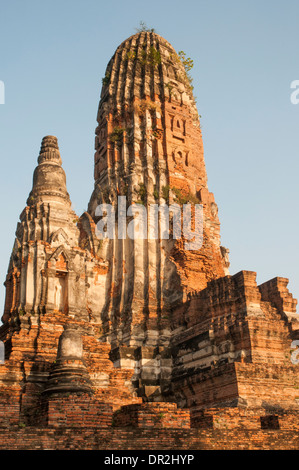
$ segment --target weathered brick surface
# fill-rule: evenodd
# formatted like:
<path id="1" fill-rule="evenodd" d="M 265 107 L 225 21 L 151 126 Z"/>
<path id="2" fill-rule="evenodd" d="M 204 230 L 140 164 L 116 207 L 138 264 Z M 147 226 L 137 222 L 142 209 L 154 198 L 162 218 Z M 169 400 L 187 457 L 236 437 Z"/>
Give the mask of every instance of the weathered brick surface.
<path id="1" fill-rule="evenodd" d="M 289 321 L 280 304 L 272 302 L 262 293 L 266 287 L 260 288 L 256 282 L 256 273 L 244 271 L 232 276 L 227 276 L 209 283 L 207 288 L 192 296 L 186 306 L 180 306 L 174 313 L 173 320 L 177 333 L 173 340 L 173 348 L 174 364 L 172 378 L 173 391 L 180 405 L 191 407 L 206 407 L 221 406 L 240 401 L 248 406 L 280 406 L 286 408 L 298 408 L 298 366 L 292 364 L 290 348 L 295 335 L 298 321 L 295 316 Z M 288 298 L 288 306 L 297 304 L 290 294 L 286 293 L 286 283 L 281 280 L 279 285 L 283 285 L 283 294 Z M 186 326 L 181 328 L 184 321 Z"/>
<path id="2" fill-rule="evenodd" d="M 40 428 L 32 429 L 26 428 L 20 429 L 14 428 L 9 430 L 1 429 L 0 449 L 33 450 L 81 450 L 172 450 L 266 450 L 299 450 L 299 436 L 298 432 L 278 430 L 246 430 L 242 429 L 234 430 L 188 430 L 184 429 L 180 430 L 156 429 L 106 429 L 101 430 L 92 428 L 84 430 L 80 427 L 51 429 Z"/>
<path id="3" fill-rule="evenodd" d="M 189 410 L 178 410 L 176 404 L 166 403 L 146 403 L 148 404 L 134 405 L 130 405 L 123 407 L 116 412 L 114 418 L 114 425 L 118 427 L 130 426 L 144 428 L 186 428 L 186 429 L 190 428 L 190 414 Z"/>
<path id="4" fill-rule="evenodd" d="M 297 434 L 299 431 L 299 411 L 295 410 L 283 411 L 281 408 L 271 409 L 248 407 L 232 407 L 222 408 L 209 408 L 197 410 L 195 408 L 191 413 L 191 426 L 196 428 L 205 429 L 213 429 L 234 430 L 237 434 L 239 430 L 252 430 L 271 429 L 288 431 Z"/>
<path id="5" fill-rule="evenodd" d="M 47 420 L 47 425 L 50 427 L 65 427 L 80 426 L 84 429 L 90 428 L 104 428 L 112 425 L 113 406 L 109 404 L 100 402 L 94 398 L 87 395 L 78 396 L 74 395 L 64 396 L 50 397 L 45 400 L 45 409 Z"/>

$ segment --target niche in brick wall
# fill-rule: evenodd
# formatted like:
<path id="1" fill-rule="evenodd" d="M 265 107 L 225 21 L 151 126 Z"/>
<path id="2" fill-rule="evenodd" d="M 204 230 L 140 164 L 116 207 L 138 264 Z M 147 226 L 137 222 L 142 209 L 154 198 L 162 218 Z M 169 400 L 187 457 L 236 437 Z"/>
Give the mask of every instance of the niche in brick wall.
<path id="1" fill-rule="evenodd" d="M 261 422 L 261 429 L 265 429 L 263 430 L 270 429 L 280 429 L 279 423 L 279 419 L 277 415 L 271 415 L 267 416 L 263 416 L 260 418 Z"/>
<path id="2" fill-rule="evenodd" d="M 56 263 L 56 273 L 54 287 L 54 309 L 67 314 L 68 308 L 68 280 L 67 261 L 65 255 L 61 252 Z"/>

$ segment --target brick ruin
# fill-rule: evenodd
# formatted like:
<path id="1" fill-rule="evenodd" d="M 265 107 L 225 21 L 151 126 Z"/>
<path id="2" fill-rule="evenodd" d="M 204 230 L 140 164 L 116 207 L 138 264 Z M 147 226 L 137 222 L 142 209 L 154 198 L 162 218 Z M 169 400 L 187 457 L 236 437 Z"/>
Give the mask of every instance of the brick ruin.
<path id="1" fill-rule="evenodd" d="M 208 189 L 199 116 L 184 63 L 170 44 L 154 32 L 141 32 L 129 38 L 118 47 L 106 69 L 98 111 L 95 142 L 94 189 L 86 212 L 78 218 L 72 208 L 57 140 L 54 136 L 44 137 L 33 178 L 33 187 L 19 221 L 5 284 L 6 297 L 0 337 L 5 347 L 5 361 L 0 366 L 0 449 L 298 449 L 299 376 L 298 366 L 291 361 L 291 345 L 299 336 L 299 324 L 295 301 L 287 288 L 288 280 L 278 277 L 258 286 L 255 272 L 244 271 L 229 275 L 228 248 L 221 247 L 218 209 L 213 195 Z M 96 226 L 101 219 L 97 207 L 102 204 L 111 204 L 119 215 L 120 196 L 126 196 L 125 212 L 129 206 L 201 204 L 203 208 L 203 243 L 199 249 L 187 251 L 184 238 L 132 239 L 128 237 L 99 238 Z M 118 234 L 122 231 L 120 217 L 116 216 L 115 229 Z"/>

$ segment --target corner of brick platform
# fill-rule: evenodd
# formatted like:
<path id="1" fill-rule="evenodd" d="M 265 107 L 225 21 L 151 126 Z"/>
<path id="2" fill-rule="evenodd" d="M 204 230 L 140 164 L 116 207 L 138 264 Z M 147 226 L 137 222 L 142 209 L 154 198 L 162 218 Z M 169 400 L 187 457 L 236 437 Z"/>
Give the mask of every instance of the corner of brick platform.
<path id="1" fill-rule="evenodd" d="M 114 426 L 119 427 L 128 427 L 128 426 L 140 428 L 161 428 L 184 429 L 190 429 L 190 410 L 178 409 L 176 404 L 172 403 L 158 402 L 151 402 L 149 403 L 135 404 L 123 406 L 115 412 L 113 420 Z"/>
<path id="2" fill-rule="evenodd" d="M 62 427 L 66 428 L 70 427 L 93 428 L 106 428 L 112 426 L 113 414 L 113 406 L 108 403 L 101 402 L 92 395 L 85 393 L 78 394 L 72 393 L 66 393 L 45 397 L 43 405 L 44 420 L 44 424 L 49 427 Z"/>

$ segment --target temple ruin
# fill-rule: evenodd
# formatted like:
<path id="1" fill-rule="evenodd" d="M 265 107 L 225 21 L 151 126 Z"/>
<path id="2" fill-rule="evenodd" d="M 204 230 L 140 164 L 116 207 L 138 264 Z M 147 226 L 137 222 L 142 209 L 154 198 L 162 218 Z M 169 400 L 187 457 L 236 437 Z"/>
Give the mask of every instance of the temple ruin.
<path id="1" fill-rule="evenodd" d="M 104 75 L 95 129 L 94 188 L 86 212 L 78 216 L 72 209 L 57 138 L 49 135 L 43 138 L 33 177 L 33 185 L 18 225 L 5 283 L 6 297 L 0 336 L 5 348 L 5 362 L 0 364 L 0 405 L 1 449 L 237 449 L 298 449 L 299 384 L 298 365 L 291 361 L 292 344 L 299 339 L 299 324 L 295 301 L 287 288 L 288 280 L 279 276 L 258 286 L 255 272 L 244 271 L 234 274 L 229 273 L 228 249 L 221 244 L 217 201 L 208 188 L 200 121 L 189 78 L 180 56 L 166 40 L 154 32 L 144 31 L 131 36 L 120 45 L 108 64 Z M 152 205 L 178 207 L 199 205 L 203 210 L 202 242 L 199 249 L 186 249 L 186 239 L 173 237 L 173 212 L 170 216 L 170 237 L 132 239 L 124 234 L 135 215 L 131 212 L 124 226 L 119 215 L 121 197 L 125 199 L 124 213 L 131 205 L 137 212 Z M 114 237 L 99 238 L 97 227 L 101 217 L 97 208 L 104 205 L 112 207 L 115 214 Z M 195 224 L 195 212 L 190 211 L 191 225 Z"/>

